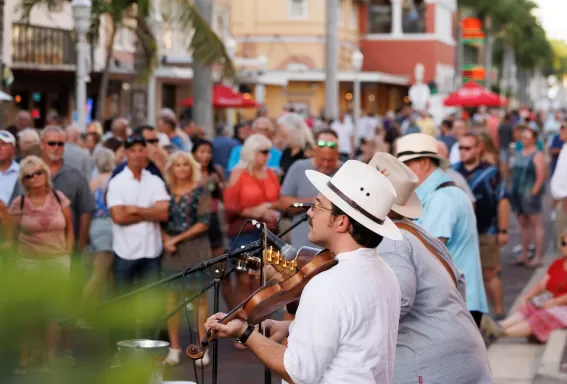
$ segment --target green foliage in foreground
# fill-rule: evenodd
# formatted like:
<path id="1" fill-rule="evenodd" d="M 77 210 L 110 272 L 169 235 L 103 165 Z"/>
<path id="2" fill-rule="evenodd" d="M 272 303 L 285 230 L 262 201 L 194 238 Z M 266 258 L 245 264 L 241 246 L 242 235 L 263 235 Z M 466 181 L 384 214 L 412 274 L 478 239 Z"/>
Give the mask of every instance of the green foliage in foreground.
<path id="1" fill-rule="evenodd" d="M 69 361 L 61 357 L 50 367 L 50 374 L 39 370 L 40 364 L 29 367 L 27 375 L 16 377 L 13 373 L 19 362 L 20 346 L 24 340 L 28 340 L 32 350 L 36 348 L 46 336 L 46 325 L 51 322 L 66 319 L 73 314 L 87 308 L 77 299 L 73 300 L 73 292 L 81 293 L 70 282 L 65 273 L 56 269 L 44 269 L 35 273 L 24 273 L 16 267 L 12 251 L 3 251 L 0 255 L 2 262 L 0 266 L 0 336 L 0 383 L 75 383 L 88 384 L 145 383 L 152 369 L 152 360 L 144 361 L 121 361 L 121 367 L 116 369 L 108 368 L 117 350 L 115 342 L 126 339 L 141 338 L 157 339 L 157 329 L 164 328 L 165 302 L 165 292 L 159 288 L 148 293 L 115 304 L 104 309 L 98 309 L 90 313 L 82 319 L 93 328 L 88 330 L 75 327 L 73 334 L 77 363 L 74 367 Z"/>

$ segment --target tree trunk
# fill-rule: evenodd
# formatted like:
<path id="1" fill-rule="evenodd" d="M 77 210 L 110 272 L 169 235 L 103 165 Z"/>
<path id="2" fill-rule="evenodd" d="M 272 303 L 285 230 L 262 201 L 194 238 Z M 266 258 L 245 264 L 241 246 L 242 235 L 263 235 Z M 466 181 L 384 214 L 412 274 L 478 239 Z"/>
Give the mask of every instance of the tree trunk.
<path id="1" fill-rule="evenodd" d="M 97 107 L 96 120 L 102 123 L 104 119 L 105 111 L 105 99 L 108 92 L 110 69 L 110 65 L 112 58 L 113 50 L 113 46 L 115 38 L 117 31 L 117 27 L 113 24 L 112 28 L 112 32 L 108 44 L 106 53 L 105 64 L 102 75 L 97 98 Z"/>
<path id="2" fill-rule="evenodd" d="M 456 40 L 455 63 L 454 91 L 458 90 L 462 85 L 462 75 L 464 60 L 464 45 L 462 40 L 461 19 L 461 13 L 460 9 L 457 9 L 456 18 Z"/>
<path id="3" fill-rule="evenodd" d="M 338 42 L 338 7 L 340 7 L 339 0 L 326 0 L 326 13 L 325 32 L 326 36 L 325 47 L 325 70 L 326 74 L 325 79 L 325 117 L 329 120 L 336 120 L 339 116 L 339 86 L 337 73 L 338 69 L 338 59 L 339 55 L 338 51 L 339 47 Z"/>
<path id="4" fill-rule="evenodd" d="M 192 117 L 197 126 L 203 129 L 207 137 L 212 138 L 215 132 L 213 119 L 212 92 L 213 87 L 212 74 L 210 67 L 203 66 L 195 61 L 193 61 L 192 68 L 193 68 L 192 91 L 193 98 Z M 195 5 L 200 15 L 210 24 L 212 23 L 213 6 L 213 2 L 209 0 L 196 0 Z"/>
<path id="5" fill-rule="evenodd" d="M 489 14 L 488 16 L 486 16 L 484 21 L 485 31 L 484 57 L 485 76 L 485 87 L 490 90 L 492 86 L 492 79 L 490 75 L 492 68 L 492 47 L 493 43 L 492 28 L 492 18 Z"/>

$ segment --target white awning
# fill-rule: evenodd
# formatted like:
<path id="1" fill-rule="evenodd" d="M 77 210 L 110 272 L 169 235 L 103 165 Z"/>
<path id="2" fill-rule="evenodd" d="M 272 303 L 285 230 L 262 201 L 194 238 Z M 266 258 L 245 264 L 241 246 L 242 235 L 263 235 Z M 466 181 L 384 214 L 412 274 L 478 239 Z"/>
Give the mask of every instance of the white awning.
<path id="1" fill-rule="evenodd" d="M 267 85 L 279 85 L 284 86 L 290 81 L 302 81 L 325 82 L 325 71 L 315 71 L 314 70 L 301 72 L 289 71 L 267 71 L 258 77 L 258 82 Z M 405 86 L 410 85 L 410 80 L 408 76 L 403 76 L 390 74 L 379 72 L 362 72 L 358 73 L 352 72 L 339 72 L 337 77 L 339 82 L 353 82 L 358 75 L 359 82 L 374 83 L 379 83 Z"/>

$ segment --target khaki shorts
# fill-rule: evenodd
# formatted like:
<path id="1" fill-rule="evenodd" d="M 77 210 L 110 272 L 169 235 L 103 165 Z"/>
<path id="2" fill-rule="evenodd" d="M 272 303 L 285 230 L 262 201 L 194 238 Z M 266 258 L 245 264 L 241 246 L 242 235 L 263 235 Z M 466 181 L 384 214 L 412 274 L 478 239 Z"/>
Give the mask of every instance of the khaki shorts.
<path id="1" fill-rule="evenodd" d="M 500 248 L 498 242 L 498 235 L 479 235 L 480 255 L 482 269 L 494 269 L 500 267 Z"/>

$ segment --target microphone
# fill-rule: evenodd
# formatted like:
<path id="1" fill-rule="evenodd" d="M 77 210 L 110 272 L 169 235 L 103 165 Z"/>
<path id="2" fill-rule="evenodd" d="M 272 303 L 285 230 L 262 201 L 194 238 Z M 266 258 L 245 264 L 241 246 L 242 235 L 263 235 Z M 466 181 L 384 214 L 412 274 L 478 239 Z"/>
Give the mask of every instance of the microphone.
<path id="1" fill-rule="evenodd" d="M 312 207 L 313 203 L 294 203 L 287 208 L 306 208 L 308 209 Z"/>
<path id="2" fill-rule="evenodd" d="M 297 250 L 292 246 L 284 242 L 277 236 L 273 233 L 267 229 L 265 229 L 268 238 L 271 243 L 277 248 L 278 248 L 283 258 L 287 261 L 291 261 L 295 259 L 297 254 Z M 255 220 L 252 220 L 252 224 L 258 229 L 262 229 L 262 224 Z"/>

